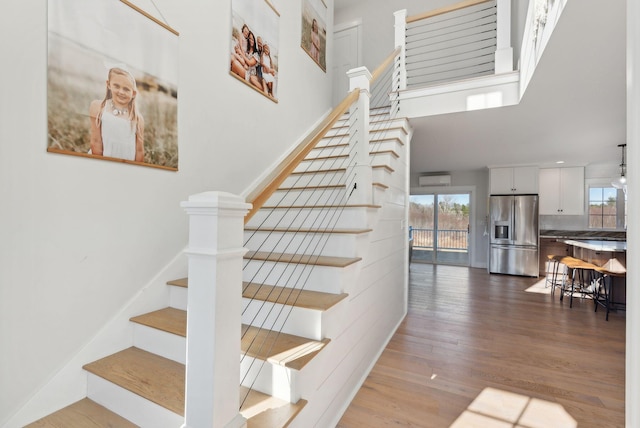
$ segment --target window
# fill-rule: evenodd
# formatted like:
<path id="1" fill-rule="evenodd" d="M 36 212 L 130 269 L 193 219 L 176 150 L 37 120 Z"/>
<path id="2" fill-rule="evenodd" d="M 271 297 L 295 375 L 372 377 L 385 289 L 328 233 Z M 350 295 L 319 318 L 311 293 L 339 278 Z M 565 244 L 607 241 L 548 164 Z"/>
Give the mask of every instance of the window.
<path id="1" fill-rule="evenodd" d="M 618 189 L 611 187 L 589 187 L 589 228 L 602 229 L 616 229 L 619 224 L 623 226 L 626 224 L 625 219 L 626 203 L 619 210 L 619 201 L 624 202 L 624 194 L 620 197 Z"/>

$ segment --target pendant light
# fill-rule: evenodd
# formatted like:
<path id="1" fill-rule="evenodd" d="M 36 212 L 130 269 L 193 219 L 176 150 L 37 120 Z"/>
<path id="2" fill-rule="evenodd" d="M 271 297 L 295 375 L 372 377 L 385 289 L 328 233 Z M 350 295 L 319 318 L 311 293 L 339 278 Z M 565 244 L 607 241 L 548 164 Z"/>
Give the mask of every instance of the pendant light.
<path id="1" fill-rule="evenodd" d="M 612 182 L 612 186 L 618 189 L 622 189 L 626 188 L 626 167 L 625 156 L 626 144 L 619 144 L 618 147 L 620 147 L 622 154 L 620 166 L 620 177 Z"/>

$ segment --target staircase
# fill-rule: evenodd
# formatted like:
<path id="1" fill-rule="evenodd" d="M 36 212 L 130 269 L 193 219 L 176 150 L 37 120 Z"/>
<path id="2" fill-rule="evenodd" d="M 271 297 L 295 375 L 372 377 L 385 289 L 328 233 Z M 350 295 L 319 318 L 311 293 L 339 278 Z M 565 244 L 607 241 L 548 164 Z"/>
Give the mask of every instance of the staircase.
<path id="1" fill-rule="evenodd" d="M 334 368 L 331 362 L 345 358 L 341 354 L 348 343 L 344 338 L 335 345 L 331 340 L 345 335 L 346 310 L 354 310 L 349 301 L 349 291 L 356 290 L 363 263 L 372 247 L 371 237 L 377 222 L 377 213 L 386 202 L 386 190 L 392 185 L 396 162 L 406 157 L 404 145 L 409 133 L 408 123 L 402 119 L 389 119 L 387 110 L 378 110 L 371 115 L 371 162 L 374 177 L 372 205 L 347 204 L 336 207 L 328 195 L 347 192 L 346 168 L 326 167 L 328 161 L 348 156 L 348 144 L 336 143 L 348 129 L 347 118 L 337 122 L 334 127 L 245 227 L 245 245 L 249 250 L 244 257 L 241 368 L 242 378 L 238 390 L 242 413 L 249 427 L 286 427 L 309 406 L 307 419 L 296 420 L 293 426 L 308 426 L 306 420 L 317 420 L 324 408 L 314 408 L 313 396 L 324 388 L 323 381 Z M 179 427 L 184 423 L 187 301 L 188 279 L 183 278 L 168 282 L 170 289 L 168 306 L 130 319 L 134 326 L 133 346 L 83 366 L 88 376 L 87 397 L 27 426 L 32 427 Z M 290 248 L 322 248 L 321 253 L 295 253 Z M 293 276 L 305 277 L 303 286 L 289 278 Z M 327 215 L 337 219 L 332 225 L 321 220 Z"/>

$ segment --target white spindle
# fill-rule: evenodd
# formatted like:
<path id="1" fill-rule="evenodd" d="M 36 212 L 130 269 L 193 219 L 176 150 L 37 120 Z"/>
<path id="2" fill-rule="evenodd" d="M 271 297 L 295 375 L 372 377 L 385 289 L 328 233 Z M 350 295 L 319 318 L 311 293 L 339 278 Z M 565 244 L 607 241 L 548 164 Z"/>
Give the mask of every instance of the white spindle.
<path id="1" fill-rule="evenodd" d="M 504 73 L 513 71 L 513 49 L 511 45 L 511 0 L 497 0 L 497 43 L 495 55 L 495 74 Z"/>
<path id="2" fill-rule="evenodd" d="M 360 95 L 357 101 L 352 107 L 350 118 L 350 130 L 352 137 L 349 144 L 355 145 L 350 148 L 350 166 L 347 172 L 347 195 L 351 195 L 348 200 L 350 204 L 371 204 L 373 199 L 372 180 L 372 171 L 370 163 L 369 123 L 370 109 L 370 87 L 371 74 L 366 67 L 358 67 L 347 72 L 350 82 L 349 92 L 359 88 Z M 357 184 L 357 189 L 353 189 L 355 183 Z"/>

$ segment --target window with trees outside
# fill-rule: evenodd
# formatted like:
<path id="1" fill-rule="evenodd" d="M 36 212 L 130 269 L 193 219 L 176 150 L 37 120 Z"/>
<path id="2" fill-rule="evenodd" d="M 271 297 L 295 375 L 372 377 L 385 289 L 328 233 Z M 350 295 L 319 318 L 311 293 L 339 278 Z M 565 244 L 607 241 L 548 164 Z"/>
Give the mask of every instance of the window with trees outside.
<path id="1" fill-rule="evenodd" d="M 594 187 L 589 187 L 589 228 L 598 229 L 615 229 L 620 227 L 626 227 L 626 206 L 624 193 L 621 189 L 617 189 L 613 187 Z"/>

